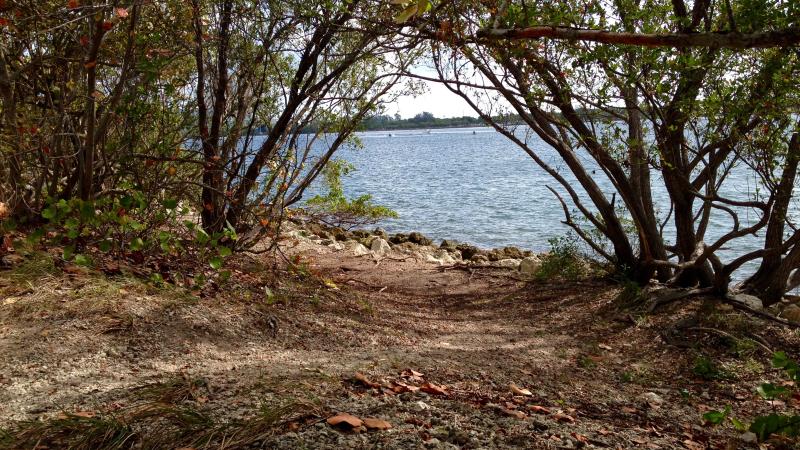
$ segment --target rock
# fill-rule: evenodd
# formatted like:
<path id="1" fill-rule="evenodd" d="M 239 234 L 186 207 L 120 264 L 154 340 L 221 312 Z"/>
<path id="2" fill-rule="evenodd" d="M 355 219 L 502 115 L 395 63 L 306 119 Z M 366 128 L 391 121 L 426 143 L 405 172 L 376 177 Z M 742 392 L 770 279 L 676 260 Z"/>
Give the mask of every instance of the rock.
<path id="1" fill-rule="evenodd" d="M 472 257 L 481 251 L 476 247 L 468 244 L 458 244 L 456 249 L 460 251 L 463 259 L 467 260 L 472 258 Z"/>
<path id="2" fill-rule="evenodd" d="M 401 244 L 395 244 L 393 248 L 398 251 L 409 254 L 415 253 L 419 251 L 424 251 L 424 249 L 428 247 L 421 247 L 411 242 L 405 242 Z M 430 253 L 430 251 L 427 252 Z"/>
<path id="3" fill-rule="evenodd" d="M 786 319 L 795 322 L 800 322 L 800 307 L 796 304 L 789 304 L 783 311 L 781 316 Z"/>
<path id="4" fill-rule="evenodd" d="M 408 241 L 420 245 L 427 246 L 432 244 L 432 240 L 428 238 L 422 234 L 418 232 L 411 232 L 408 237 Z"/>
<path id="5" fill-rule="evenodd" d="M 439 249 L 430 254 L 425 257 L 427 262 L 433 263 L 441 265 L 446 265 L 453 264 L 457 261 L 445 249 Z"/>
<path id="6" fill-rule="evenodd" d="M 503 259 L 495 262 L 492 266 L 503 268 L 517 269 L 520 265 L 520 260 L 507 258 L 508 259 Z"/>
<path id="7" fill-rule="evenodd" d="M 346 241 L 350 240 L 353 236 L 353 233 L 350 232 L 338 227 L 335 227 L 332 231 L 331 235 L 332 234 L 335 240 L 340 241 Z"/>
<path id="8" fill-rule="evenodd" d="M 330 248 L 336 251 L 340 251 L 344 249 L 345 247 L 343 243 L 334 241 L 331 241 L 331 243 L 327 245 Z"/>
<path id="9" fill-rule="evenodd" d="M 455 241 L 449 240 L 443 240 L 439 246 L 439 248 L 447 250 L 451 252 L 453 252 L 457 251 L 459 243 Z"/>
<path id="10" fill-rule="evenodd" d="M 650 406 L 654 408 L 658 408 L 664 403 L 664 399 L 657 394 L 653 392 L 648 392 L 641 395 L 640 398 L 646 402 Z"/>
<path id="11" fill-rule="evenodd" d="M 409 242 L 408 235 L 401 233 L 397 233 L 389 238 L 389 242 L 396 245 L 406 243 L 404 242 Z"/>
<path id="12" fill-rule="evenodd" d="M 739 302 L 753 309 L 758 310 L 763 310 L 763 302 L 759 298 L 752 295 L 744 294 L 736 294 L 731 297 L 732 300 Z"/>
<path id="13" fill-rule="evenodd" d="M 370 232 L 369 232 L 365 230 L 356 230 L 352 232 L 352 234 L 355 238 L 362 239 L 367 238 L 371 236 Z"/>
<path id="14" fill-rule="evenodd" d="M 520 272 L 526 275 L 531 276 L 535 275 L 539 270 L 541 266 L 541 260 L 536 256 L 529 256 L 521 260 L 519 268 Z"/>
<path id="15" fill-rule="evenodd" d="M 478 264 L 485 264 L 489 262 L 489 260 L 487 256 L 482 254 L 476 254 L 471 257 L 468 259 L 472 262 Z"/>
<path id="16" fill-rule="evenodd" d="M 428 440 L 424 442 L 424 446 L 430 448 L 434 448 L 438 447 L 441 443 L 442 442 L 438 439 L 434 437 L 433 437 Z"/>
<path id="17" fill-rule="evenodd" d="M 518 248 L 514 247 L 504 247 L 502 250 L 505 258 L 516 259 L 522 259 L 527 256 Z"/>
<path id="18" fill-rule="evenodd" d="M 347 251 L 352 252 L 356 256 L 363 256 L 369 254 L 370 250 L 362 244 L 356 241 L 348 241 L 343 245 Z"/>
<path id="19" fill-rule="evenodd" d="M 379 227 L 374 230 L 372 234 L 379 237 L 383 238 L 384 240 L 388 240 L 388 236 L 387 232 L 383 229 Z"/>
<path id="20" fill-rule="evenodd" d="M 747 444 L 755 444 L 758 442 L 758 438 L 756 434 L 750 431 L 744 433 L 739 436 L 740 441 Z"/>
<path id="21" fill-rule="evenodd" d="M 370 248 L 374 255 L 379 256 L 384 256 L 390 252 L 391 248 L 388 242 L 386 242 L 383 238 L 375 237 L 370 244 Z"/>

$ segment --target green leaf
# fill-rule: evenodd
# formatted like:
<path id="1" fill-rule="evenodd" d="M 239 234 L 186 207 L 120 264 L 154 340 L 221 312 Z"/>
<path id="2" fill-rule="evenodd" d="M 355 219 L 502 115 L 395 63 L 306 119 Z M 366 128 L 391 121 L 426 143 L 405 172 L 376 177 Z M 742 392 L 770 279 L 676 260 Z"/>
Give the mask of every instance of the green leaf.
<path id="1" fill-rule="evenodd" d="M 68 246 L 63 249 L 62 254 L 62 258 L 65 260 L 70 260 L 74 254 L 74 246 Z"/>
<path id="2" fill-rule="evenodd" d="M 165 208 L 169 210 L 173 210 L 177 208 L 178 203 L 177 200 L 173 199 L 165 199 L 162 203 Z"/>
<path id="3" fill-rule="evenodd" d="M 215 256 L 210 258 L 209 263 L 211 267 L 215 270 L 217 270 L 221 268 L 223 264 L 223 261 L 221 257 Z"/>
<path id="4" fill-rule="evenodd" d="M 401 24 L 406 22 L 417 13 L 418 7 L 418 3 L 413 3 L 407 7 L 395 17 L 395 23 Z"/>
<path id="5" fill-rule="evenodd" d="M 98 243 L 98 247 L 100 251 L 105 253 L 111 250 L 112 245 L 110 240 L 106 239 L 103 240 Z"/>
<path id="6" fill-rule="evenodd" d="M 760 385 L 757 389 L 757 391 L 761 397 L 767 400 L 772 400 L 779 397 L 787 394 L 788 390 L 785 388 L 780 386 L 776 386 L 770 383 L 765 383 Z"/>
<path id="7" fill-rule="evenodd" d="M 748 431 L 748 429 L 747 425 L 742 422 L 734 417 L 730 417 L 730 419 L 735 429 L 740 432 L 744 432 Z"/>
<path id="8" fill-rule="evenodd" d="M 705 421 L 711 424 L 718 425 L 723 423 L 728 416 L 731 411 L 731 407 L 727 405 L 724 411 L 710 411 L 706 413 L 702 416 Z"/>
<path id="9" fill-rule="evenodd" d="M 134 251 L 138 251 L 142 249 L 144 246 L 144 242 L 141 238 L 137 237 L 132 240 L 129 245 L 130 249 Z"/>
<path id="10" fill-rule="evenodd" d="M 782 434 L 788 436 L 796 436 L 800 435 L 800 416 L 789 416 L 774 414 L 757 417 L 750 427 L 750 431 L 756 434 L 761 442 L 766 440 L 773 434 Z"/>
<path id="11" fill-rule="evenodd" d="M 41 214 L 44 219 L 51 220 L 56 216 L 57 210 L 52 206 L 51 206 L 44 209 Z"/>
<path id="12" fill-rule="evenodd" d="M 77 254 L 76 256 L 75 254 L 75 262 L 77 265 L 86 266 L 90 265 L 90 259 L 85 255 L 81 254 Z"/>
<path id="13" fill-rule="evenodd" d="M 231 255 L 232 254 L 232 250 L 228 247 L 224 246 L 220 246 L 218 249 L 219 256 L 224 257 L 222 258 L 227 257 Z"/>

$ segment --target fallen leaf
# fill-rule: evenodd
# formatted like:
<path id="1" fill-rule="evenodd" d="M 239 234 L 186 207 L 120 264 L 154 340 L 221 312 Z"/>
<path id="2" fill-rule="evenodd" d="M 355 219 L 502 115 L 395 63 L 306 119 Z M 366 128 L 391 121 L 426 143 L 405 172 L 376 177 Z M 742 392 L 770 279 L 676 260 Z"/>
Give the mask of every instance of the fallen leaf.
<path id="1" fill-rule="evenodd" d="M 531 405 L 527 408 L 531 411 L 535 413 L 540 414 L 550 415 L 551 411 L 547 408 L 541 406 L 535 405 Z"/>
<path id="2" fill-rule="evenodd" d="M 516 395 L 528 396 L 532 396 L 533 395 L 531 391 L 527 389 L 521 388 L 520 388 L 513 382 L 512 381 L 509 385 L 510 391 Z"/>
<path id="3" fill-rule="evenodd" d="M 560 422 L 574 423 L 577 420 L 573 417 L 562 413 L 556 413 L 551 416 L 555 419 Z"/>
<path id="4" fill-rule="evenodd" d="M 419 391 L 420 389 L 419 387 L 406 384 L 407 383 L 399 382 L 394 382 L 395 386 L 391 389 L 395 392 L 398 393 L 411 392 L 413 393 Z"/>
<path id="5" fill-rule="evenodd" d="M 500 411 L 506 415 L 518 418 L 519 419 L 523 419 L 527 416 L 524 412 L 516 410 L 512 410 L 507 408 L 501 408 Z"/>
<path id="6" fill-rule="evenodd" d="M 424 392 L 434 395 L 442 395 L 444 396 L 449 395 L 444 387 L 438 386 L 432 383 L 426 383 L 419 388 Z"/>
<path id="7" fill-rule="evenodd" d="M 364 374 L 360 372 L 356 372 L 356 373 L 353 379 L 358 382 L 362 384 L 371 388 L 377 388 L 381 386 L 379 385 L 381 384 L 370 381 Z"/>
<path id="8" fill-rule="evenodd" d="M 386 430 L 392 428 L 392 425 L 387 421 L 375 418 L 363 418 L 363 423 L 368 429 L 377 430 Z"/>
<path id="9" fill-rule="evenodd" d="M 363 421 L 357 417 L 346 413 L 340 413 L 327 419 L 327 423 L 332 426 L 337 427 L 350 429 L 354 429 L 363 425 Z"/>
<path id="10" fill-rule="evenodd" d="M 685 447 L 691 450 L 703 450 L 705 447 L 701 444 L 695 441 L 689 440 L 687 439 L 682 442 Z"/>
<path id="11" fill-rule="evenodd" d="M 638 412 L 637 411 L 635 408 L 627 407 L 622 407 L 621 410 L 624 413 L 630 414 L 634 414 Z"/>
<path id="12" fill-rule="evenodd" d="M 588 444 L 589 443 L 589 439 L 585 436 L 582 435 L 572 431 L 571 436 L 574 438 L 578 441 L 584 443 L 584 444 Z"/>
<path id="13" fill-rule="evenodd" d="M 612 350 L 612 347 L 609 346 L 605 344 L 600 344 L 597 346 L 601 349 L 606 350 Z"/>

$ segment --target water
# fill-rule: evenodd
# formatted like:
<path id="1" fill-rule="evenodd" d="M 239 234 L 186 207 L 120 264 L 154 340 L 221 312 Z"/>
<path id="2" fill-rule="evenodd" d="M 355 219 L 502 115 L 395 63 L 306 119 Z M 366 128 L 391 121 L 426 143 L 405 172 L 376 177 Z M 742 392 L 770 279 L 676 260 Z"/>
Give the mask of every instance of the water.
<path id="1" fill-rule="evenodd" d="M 343 149 L 338 156 L 354 164 L 357 170 L 344 180 L 346 194 L 351 197 L 370 193 L 376 203 L 393 209 L 399 214 L 399 218 L 384 221 L 378 225 L 390 232 L 420 231 L 435 240 L 454 239 L 486 248 L 513 246 L 540 251 L 549 249 L 548 239 L 566 234 L 570 229 L 562 223 L 564 216 L 562 207 L 546 186 L 552 186 L 567 199 L 562 188 L 515 144 L 490 128 L 440 129 L 358 133 L 363 149 Z M 721 193 L 739 200 L 749 199 L 757 183 L 745 170 L 739 170 L 722 186 Z M 762 237 L 749 236 L 734 241 L 720 253 L 724 262 L 744 253 L 759 248 Z M 533 135 L 528 143 L 550 164 L 568 179 L 573 179 L 552 149 Z M 725 212 L 714 211 L 706 242 L 730 231 L 732 222 Z M 658 213 L 663 217 L 669 209 L 668 197 L 659 178 L 654 175 L 654 199 Z M 584 155 L 589 170 L 595 170 L 595 178 L 610 199 L 612 191 L 611 184 L 594 163 Z M 759 219 L 753 210 L 740 210 L 742 226 Z M 668 241 L 674 242 L 674 233 L 668 225 L 665 231 Z M 753 271 L 756 262 L 744 267 L 741 272 Z M 575 182 L 576 190 L 586 199 Z"/>

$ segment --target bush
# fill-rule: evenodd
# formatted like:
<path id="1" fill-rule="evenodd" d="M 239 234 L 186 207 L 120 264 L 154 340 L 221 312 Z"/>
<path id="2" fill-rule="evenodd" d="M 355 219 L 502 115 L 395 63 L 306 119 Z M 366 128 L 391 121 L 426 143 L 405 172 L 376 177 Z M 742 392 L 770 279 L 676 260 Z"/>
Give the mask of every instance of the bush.
<path id="1" fill-rule="evenodd" d="M 373 204 L 371 195 L 366 194 L 353 199 L 348 199 L 343 192 L 342 178 L 355 170 L 353 165 L 340 159 L 328 162 L 323 173 L 323 180 L 327 193 L 323 195 L 318 195 L 307 201 L 306 213 L 314 219 L 329 225 L 349 229 L 375 223 L 383 219 L 397 217 L 397 213 L 391 209 Z"/>

